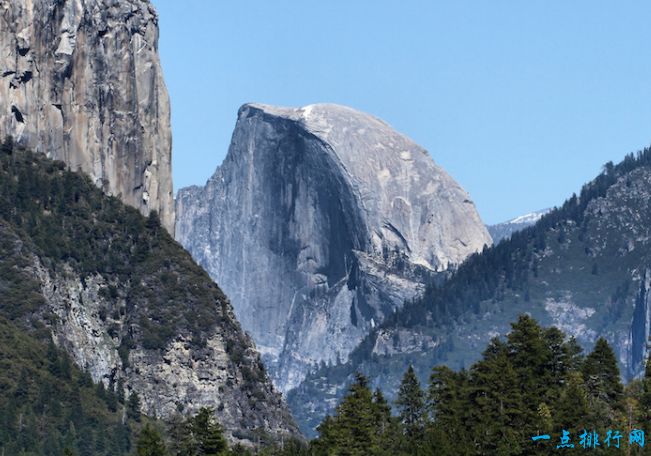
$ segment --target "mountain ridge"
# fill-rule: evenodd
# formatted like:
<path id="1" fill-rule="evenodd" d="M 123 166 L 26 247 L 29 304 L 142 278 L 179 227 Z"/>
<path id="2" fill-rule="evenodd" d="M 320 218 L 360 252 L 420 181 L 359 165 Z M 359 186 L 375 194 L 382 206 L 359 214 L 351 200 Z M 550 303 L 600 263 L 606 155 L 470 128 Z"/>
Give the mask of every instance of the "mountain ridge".
<path id="1" fill-rule="evenodd" d="M 215 283 L 167 233 L 154 211 L 145 219 L 137 211 L 102 193 L 86 176 L 68 171 L 65 164 L 5 143 L 0 149 L 0 245 L 2 252 L 3 288 L 7 296 L 15 297 L 5 306 L 0 306 L 0 314 L 33 331 L 45 331 L 95 381 L 108 385 L 123 382 L 127 393 L 137 392 L 142 402 L 142 412 L 166 419 L 178 413 L 195 413 L 200 407 L 211 407 L 231 439 L 253 442 L 257 431 L 275 438 L 299 434 L 280 396 L 272 387 L 253 343 L 236 321 L 229 302 Z"/>
<path id="2" fill-rule="evenodd" d="M 478 254 L 472 255 L 443 283 L 428 287 L 422 298 L 410 302 L 389 317 L 352 352 L 348 363 L 311 371 L 301 386 L 288 394 L 288 402 L 303 430 L 309 435 L 314 432 L 315 416 L 326 415 L 357 369 L 371 376 L 373 386 L 383 386 L 389 394 L 397 388 L 399 377 L 408 364 L 413 364 L 422 380 L 426 379 L 432 366 L 439 363 L 460 369 L 475 361 L 479 351 L 491 338 L 505 334 L 509 330 L 505 323 L 526 312 L 538 320 L 554 325 L 574 336 L 588 349 L 597 337 L 605 337 L 613 346 L 624 377 L 630 379 L 641 374 L 647 354 L 646 341 L 649 335 L 649 266 L 651 262 L 650 226 L 651 182 L 651 149 L 647 148 L 635 155 L 630 153 L 620 164 L 607 163 L 602 173 L 583 187 L 579 195 L 573 195 L 564 204 L 545 215 L 534 225 L 514 233 L 511 237 Z"/>
<path id="3" fill-rule="evenodd" d="M 518 216 L 503 222 L 491 225 L 487 225 L 487 228 L 492 238 L 494 243 L 498 243 L 503 239 L 510 237 L 514 233 L 534 224 L 544 215 L 552 209 L 547 208 L 542 210 L 532 212 Z"/>

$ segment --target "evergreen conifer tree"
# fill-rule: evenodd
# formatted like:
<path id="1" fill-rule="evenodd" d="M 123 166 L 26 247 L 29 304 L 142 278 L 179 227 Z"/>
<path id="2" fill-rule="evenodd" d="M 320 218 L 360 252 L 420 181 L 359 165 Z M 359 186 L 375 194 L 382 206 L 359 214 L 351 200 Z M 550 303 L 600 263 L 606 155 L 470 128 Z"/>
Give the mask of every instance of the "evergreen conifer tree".
<path id="1" fill-rule="evenodd" d="M 337 407 L 335 416 L 326 418 L 319 428 L 320 436 L 313 445 L 315 454 L 320 455 L 340 454 L 350 456 L 362 456 L 371 455 L 378 446 L 378 435 L 376 427 L 377 409 L 373 401 L 373 395 L 368 386 L 368 379 L 362 374 L 357 372 L 355 381 L 350 387 L 348 393 Z"/>
<path id="2" fill-rule="evenodd" d="M 580 426 L 586 426 L 585 420 L 588 415 L 588 403 L 586 387 L 582 375 L 578 372 L 572 372 L 568 374 L 567 383 L 555 404 L 556 416 L 556 422 L 562 427 L 566 429 L 576 429 Z"/>
<path id="3" fill-rule="evenodd" d="M 409 439 L 421 439 L 424 428 L 426 408 L 425 410 L 424 393 L 412 365 L 409 366 L 403 377 L 398 393 L 396 404 L 398 408 L 400 420 L 404 428 L 405 433 Z"/>
<path id="4" fill-rule="evenodd" d="M 140 433 L 136 445 L 136 452 L 137 456 L 164 456 L 168 455 L 166 447 L 160 432 L 155 428 L 149 424 L 145 424 Z"/>
<path id="5" fill-rule="evenodd" d="M 614 352 L 604 337 L 597 340 L 593 350 L 585 359 L 582 369 L 583 377 L 586 385 L 591 424 L 595 425 L 608 426 L 614 424 L 620 419 L 624 409 L 623 392 L 623 387 L 621 383 L 619 370 Z"/>
<path id="6" fill-rule="evenodd" d="M 522 411 L 526 414 L 525 419 L 529 424 L 536 421 L 537 408 L 553 380 L 552 376 L 548 369 L 553 362 L 551 351 L 544 336 L 543 330 L 533 318 L 527 315 L 520 315 L 516 323 L 512 323 L 512 331 L 507 335 L 508 357 L 517 375 L 517 382 L 521 391 L 525 393 L 522 398 L 523 402 Z"/>
<path id="7" fill-rule="evenodd" d="M 482 359 L 472 367 L 471 372 L 469 399 L 470 399 L 471 423 L 464 423 L 473 432 L 475 445 L 485 454 L 519 454 L 522 450 L 521 445 L 526 434 L 535 432 L 537 421 L 537 403 L 533 411 L 526 411 L 523 398 L 528 392 L 521 389 L 522 374 L 517 371 L 512 364 L 508 346 L 497 339 L 493 339 L 484 353 Z"/>
<path id="8" fill-rule="evenodd" d="M 224 454 L 227 450 L 227 442 L 223 435 L 223 430 L 220 424 L 214 418 L 214 412 L 211 408 L 202 407 L 199 411 L 190 421 L 189 429 L 193 435 L 193 439 L 197 444 L 198 455 L 207 456 L 216 456 Z"/>
<path id="9" fill-rule="evenodd" d="M 140 410 L 141 404 L 140 399 L 137 393 L 134 391 L 130 393 L 127 403 L 126 412 L 128 418 L 133 420 L 140 423 L 141 415 Z"/>

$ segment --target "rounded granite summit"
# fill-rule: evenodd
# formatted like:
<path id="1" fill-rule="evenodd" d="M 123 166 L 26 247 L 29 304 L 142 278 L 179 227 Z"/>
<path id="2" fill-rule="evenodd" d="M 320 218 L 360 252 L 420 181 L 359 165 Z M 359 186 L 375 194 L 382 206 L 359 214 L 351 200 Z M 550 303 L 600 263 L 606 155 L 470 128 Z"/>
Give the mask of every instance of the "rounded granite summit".
<path id="1" fill-rule="evenodd" d="M 243 105 L 239 112 L 239 119 L 269 116 L 296 122 L 303 129 L 323 142 L 326 150 L 343 168 L 356 192 L 369 224 L 373 245 L 381 250 L 383 244 L 403 250 L 412 261 L 434 270 L 446 269 L 450 264 L 458 264 L 470 254 L 482 249 L 485 244 L 490 245 L 492 241 L 469 196 L 432 158 L 428 152 L 406 136 L 393 129 L 390 125 L 374 116 L 343 105 L 327 103 L 311 104 L 301 108 L 279 107 L 263 104 L 252 103 Z"/>
<path id="2" fill-rule="evenodd" d="M 424 149 L 377 118 L 348 107 L 331 104 L 315 104 L 296 109 L 258 104 L 241 106 L 227 157 L 203 188 L 193 187 L 178 191 L 176 237 L 227 293 L 244 328 L 252 334 L 278 387 L 285 391 L 298 384 L 313 364 L 343 361 L 369 331 L 407 301 L 421 293 L 427 277 L 460 262 L 492 241 L 467 193 L 438 165 Z"/>

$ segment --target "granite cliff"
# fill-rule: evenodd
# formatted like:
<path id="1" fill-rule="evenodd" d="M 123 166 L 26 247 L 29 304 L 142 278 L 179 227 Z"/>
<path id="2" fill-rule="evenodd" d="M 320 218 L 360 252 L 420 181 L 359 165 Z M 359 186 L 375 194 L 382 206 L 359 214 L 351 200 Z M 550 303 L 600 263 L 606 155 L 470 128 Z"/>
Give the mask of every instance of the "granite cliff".
<path id="1" fill-rule="evenodd" d="M 81 170 L 90 175 L 94 183 L 108 193 L 117 196 L 146 215 L 152 210 L 158 211 L 163 225 L 172 233 L 174 223 L 171 166 L 171 140 L 169 100 L 163 80 L 157 51 L 158 41 L 158 21 L 156 13 L 148 1 L 132 0 L 0 0 L 0 139 L 11 135 L 22 145 L 63 161 L 73 170 Z"/>
<path id="2" fill-rule="evenodd" d="M 176 237 L 220 285 L 232 301 L 239 320 L 255 340 L 278 387 L 285 391 L 299 384 L 311 366 L 343 362 L 368 332 L 405 303 L 423 292 L 423 284 L 452 265 L 461 263 L 466 257 L 492 242 L 468 194 L 433 161 L 426 151 L 379 119 L 340 105 L 319 104 L 297 109 L 251 104 L 241 107 L 226 160 L 203 187 L 191 187 L 179 190 L 176 206 Z"/>

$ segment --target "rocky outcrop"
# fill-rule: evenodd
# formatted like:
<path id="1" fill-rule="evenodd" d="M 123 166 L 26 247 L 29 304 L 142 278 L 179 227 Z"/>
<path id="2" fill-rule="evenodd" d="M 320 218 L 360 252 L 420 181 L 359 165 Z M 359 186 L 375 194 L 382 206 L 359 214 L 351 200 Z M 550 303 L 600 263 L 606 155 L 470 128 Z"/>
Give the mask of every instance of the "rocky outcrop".
<path id="1" fill-rule="evenodd" d="M 408 300 L 420 293 L 427 278 L 459 262 L 491 241 L 468 194 L 433 161 L 426 151 L 379 119 L 346 107 L 322 104 L 296 109 L 251 104 L 241 107 L 227 158 L 204 187 L 181 188 L 177 198 L 176 237 L 226 291 L 244 328 L 251 333 L 268 364 L 277 386 L 285 391 L 298 384 L 312 365 L 343 361 L 369 331 Z"/>
<path id="2" fill-rule="evenodd" d="M 627 373 L 630 378 L 643 375 L 648 354 L 649 348 L 648 343 L 651 332 L 651 270 L 646 267 L 640 280 L 640 288 L 635 301 L 635 308 L 631 325 L 628 342 L 625 346 L 630 352 Z"/>
<path id="3" fill-rule="evenodd" d="M 126 309 L 126 291 L 131 284 L 111 283 L 100 275 L 81 277 L 65 264 L 59 273 L 53 273 L 43 266 L 37 258 L 32 255 L 33 267 L 31 271 L 38 280 L 47 305 L 46 311 L 54 315 L 52 330 L 54 340 L 72 356 L 78 366 L 90 373 L 95 382 L 102 382 L 109 386 L 123 380 L 127 394 L 137 393 L 141 399 L 143 414 L 168 420 L 178 414 L 195 414 L 202 407 L 211 407 L 233 441 L 255 442 L 255 433 L 263 433 L 273 440 L 298 434 L 280 396 L 263 377 L 251 379 L 253 369 L 259 368 L 259 357 L 251 340 L 243 337 L 242 360 L 235 364 L 228 353 L 227 344 L 233 335 L 225 333 L 225 327 L 214 326 L 208 335 L 202 347 L 198 347 L 190 335 L 180 333 L 162 350 L 144 348 L 143 344 L 135 344 L 122 358 L 119 351 L 130 324 Z M 117 290 L 117 300 L 112 299 L 105 291 L 111 287 Z M 116 312 L 108 311 L 116 308 L 124 310 Z M 232 313 L 225 318 L 235 319 Z"/>
<path id="4" fill-rule="evenodd" d="M 157 210 L 165 227 L 172 233 L 174 220 L 171 168 L 171 139 L 169 101 L 163 80 L 157 51 L 158 39 L 158 22 L 156 13 L 148 1 L 134 0 L 0 0 L 0 138 L 10 135 L 21 144 L 66 162 L 70 168 L 88 173 L 96 184 L 110 194 L 117 196 L 146 215 L 152 210 Z"/>

